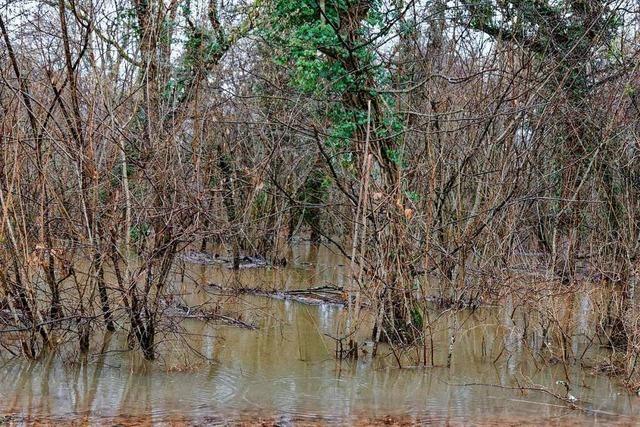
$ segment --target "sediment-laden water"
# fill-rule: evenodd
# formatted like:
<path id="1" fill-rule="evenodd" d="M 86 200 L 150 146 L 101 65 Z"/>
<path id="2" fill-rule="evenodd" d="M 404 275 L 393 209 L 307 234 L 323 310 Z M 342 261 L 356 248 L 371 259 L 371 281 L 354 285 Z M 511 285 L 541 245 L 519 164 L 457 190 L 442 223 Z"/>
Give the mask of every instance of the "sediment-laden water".
<path id="1" fill-rule="evenodd" d="M 619 386 L 618 382 L 592 369 L 604 350 L 582 338 L 582 330 L 589 327 L 589 294 L 577 295 L 566 309 L 573 312 L 574 332 L 571 355 L 584 355 L 579 361 L 552 361 L 536 354 L 540 339 L 526 317 L 507 302 L 502 306 L 443 313 L 434 309 L 434 317 L 441 316 L 434 330 L 433 367 L 419 364 L 424 348 L 395 350 L 381 345 L 376 357 L 371 357 L 370 329 L 363 327 L 361 338 L 364 350 L 358 360 L 336 361 L 334 336 L 344 317 L 343 307 L 330 304 L 315 304 L 225 291 L 232 288 L 303 289 L 321 285 L 342 286 L 348 275 L 340 257 L 330 251 L 302 245 L 293 249 L 294 263 L 285 268 L 258 268 L 232 272 L 218 265 L 187 264 L 183 276 L 177 273 L 174 285 L 181 291 L 183 304 L 189 307 L 219 306 L 219 312 L 258 328 L 252 329 L 193 319 L 166 325 L 158 362 L 143 362 L 136 352 L 127 351 L 126 337 L 120 334 L 97 339 L 88 358 L 80 357 L 70 348 L 36 362 L 4 357 L 0 370 L 0 412 L 9 423 L 84 421 L 88 423 L 235 423 L 318 424 L 337 423 L 369 424 L 374 422 L 478 424 L 523 423 L 589 424 L 640 423 L 640 399 Z M 445 366 L 453 332 L 456 336 L 450 369 Z M 559 380 L 570 383 L 569 395 Z"/>

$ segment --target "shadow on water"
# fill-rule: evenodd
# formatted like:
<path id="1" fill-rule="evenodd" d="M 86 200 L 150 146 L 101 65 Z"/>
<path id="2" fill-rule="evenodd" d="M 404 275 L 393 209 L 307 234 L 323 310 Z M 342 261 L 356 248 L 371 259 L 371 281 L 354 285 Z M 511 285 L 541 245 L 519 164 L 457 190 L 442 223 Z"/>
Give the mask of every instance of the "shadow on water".
<path id="1" fill-rule="evenodd" d="M 215 423 L 227 420 L 250 423 L 282 424 L 379 423 L 458 423 L 462 424 L 539 423 L 576 424 L 600 422 L 628 424 L 640 421 L 637 398 L 624 392 L 610 379 L 578 364 L 546 363 L 534 354 L 536 348 L 554 343 L 528 330 L 531 320 L 508 300 L 503 307 L 445 313 L 434 330 L 434 367 L 419 367 L 412 349 L 402 353 L 403 370 L 398 368 L 390 350 L 384 346 L 374 359 L 366 349 L 359 361 L 335 361 L 333 336 L 345 313 L 339 305 L 309 305 L 292 301 L 219 291 L 236 287 L 262 287 L 266 289 L 303 289 L 320 285 L 343 286 L 348 276 L 341 259 L 329 250 L 301 246 L 295 249 L 295 262 L 287 268 L 259 269 L 232 272 L 218 266 L 186 265 L 184 281 L 175 283 L 185 306 L 217 305 L 259 329 L 251 330 L 192 319 L 181 321 L 181 337 L 168 334 L 162 344 L 162 358 L 156 363 L 143 362 L 135 352 L 126 352 L 126 336 L 115 334 L 93 343 L 92 352 L 85 360 L 70 352 L 50 356 L 40 361 L 8 360 L 0 368 L 0 411 L 17 423 L 37 420 L 55 422 L 75 421 L 132 424 L 138 422 Z M 588 329 L 588 296 L 577 295 L 570 315 L 575 327 L 572 354 L 582 354 L 581 331 Z M 580 400 L 580 411 L 553 395 L 563 395 L 563 388 L 556 382 L 568 379 L 573 393 Z M 451 369 L 445 368 L 452 324 L 458 328 Z M 369 339 L 365 330 L 361 340 Z"/>

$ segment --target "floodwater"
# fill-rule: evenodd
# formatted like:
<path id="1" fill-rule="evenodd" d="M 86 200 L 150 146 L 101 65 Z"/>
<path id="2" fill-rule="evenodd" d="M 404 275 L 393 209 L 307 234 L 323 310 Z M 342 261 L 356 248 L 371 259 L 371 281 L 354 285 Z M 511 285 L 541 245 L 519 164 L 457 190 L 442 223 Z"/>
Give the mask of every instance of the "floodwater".
<path id="1" fill-rule="evenodd" d="M 581 425 L 588 424 L 640 424 L 640 398 L 621 388 L 615 381 L 580 364 L 545 363 L 531 351 L 539 344 L 535 332 L 525 332 L 526 320 L 508 305 L 440 315 L 434 331 L 434 366 L 422 367 L 422 348 L 404 350 L 395 357 L 391 348 L 381 346 L 376 357 L 372 358 L 366 330 L 360 338 L 366 350 L 357 361 L 338 362 L 334 356 L 336 330 L 345 317 L 342 307 L 325 304 L 313 305 L 250 295 L 236 295 L 219 290 L 234 287 L 261 287 L 265 289 L 302 289 L 320 285 L 342 286 L 349 275 L 341 258 L 327 249 L 301 245 L 292 249 L 295 261 L 285 268 L 255 269 L 232 272 L 218 266 L 185 265 L 184 280 L 174 282 L 186 305 L 219 305 L 222 312 L 258 327 L 254 330 L 191 319 L 166 326 L 158 362 L 143 362 L 137 353 L 126 351 L 126 337 L 116 334 L 94 343 L 91 354 L 84 360 L 67 350 L 38 362 L 6 359 L 0 366 L 0 415 L 0 423 L 27 424 L 31 422 L 106 424 L 275 424 L 279 425 L 395 423 L 399 424 L 508 425 L 531 424 Z M 588 325 L 588 295 L 572 300 L 575 327 L 572 354 L 598 354 L 586 347 L 580 331 Z M 572 395 L 580 400 L 573 405 L 555 396 L 566 397 L 566 392 L 558 380 L 569 380 Z M 450 368 L 445 367 L 452 331 L 456 331 Z"/>

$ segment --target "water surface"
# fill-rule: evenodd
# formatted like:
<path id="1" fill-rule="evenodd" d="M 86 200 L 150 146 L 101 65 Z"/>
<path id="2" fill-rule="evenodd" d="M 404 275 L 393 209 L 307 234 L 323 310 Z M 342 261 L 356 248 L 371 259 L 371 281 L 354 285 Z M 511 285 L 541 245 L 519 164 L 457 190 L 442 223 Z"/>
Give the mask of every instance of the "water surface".
<path id="1" fill-rule="evenodd" d="M 310 305 L 270 298 L 221 292 L 219 287 L 256 287 L 284 289 L 305 288 L 326 284 L 342 286 L 348 275 L 342 259 L 328 250 L 302 245 L 293 249 L 294 263 L 287 268 L 246 270 L 235 273 L 216 266 L 186 265 L 182 283 L 178 272 L 175 285 L 187 305 L 219 305 L 223 311 L 259 327 L 253 330 L 190 319 L 167 327 L 182 332 L 163 335 L 160 359 L 154 363 L 144 362 L 135 352 L 126 352 L 126 338 L 119 334 L 94 341 L 91 354 L 84 360 L 69 350 L 37 362 L 5 359 L 0 369 L 0 412 L 18 421 L 41 420 L 64 422 L 80 418 L 92 423 L 140 419 L 160 423 L 171 421 L 193 423 L 237 422 L 312 423 L 361 423 L 393 421 L 445 424 L 555 423 L 560 424 L 633 424 L 640 421 L 640 400 L 619 387 L 616 382 L 576 363 L 545 363 L 529 349 L 536 348 L 536 333 L 523 333 L 526 321 L 505 306 L 442 315 L 434 334 L 434 366 L 415 365 L 423 349 L 407 350 L 397 359 L 389 347 L 381 347 L 377 357 L 371 357 L 370 351 L 355 361 L 338 362 L 334 356 L 334 339 L 339 324 L 345 320 L 342 307 L 331 305 Z M 581 354 L 580 328 L 588 328 L 588 296 L 573 300 L 572 310 L 576 327 L 573 354 Z M 572 394 L 581 399 L 576 410 L 547 392 L 517 389 L 543 387 L 562 397 L 565 389 L 555 382 L 569 378 Z M 445 368 L 452 326 L 457 330 L 451 368 Z M 367 343 L 368 330 L 362 331 L 361 341 Z"/>

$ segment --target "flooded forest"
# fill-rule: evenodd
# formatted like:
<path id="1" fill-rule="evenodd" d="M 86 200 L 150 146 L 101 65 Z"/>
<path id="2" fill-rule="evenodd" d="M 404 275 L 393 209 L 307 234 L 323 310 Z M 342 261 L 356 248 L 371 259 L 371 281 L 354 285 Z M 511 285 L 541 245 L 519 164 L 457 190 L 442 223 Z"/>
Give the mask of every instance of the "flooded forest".
<path id="1" fill-rule="evenodd" d="M 0 0 L 0 425 L 567 425 L 640 423 L 640 308 L 636 289 L 640 276 L 640 3 L 631 0 Z"/>

